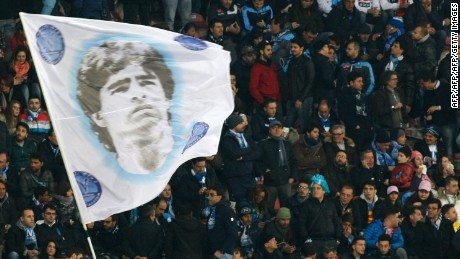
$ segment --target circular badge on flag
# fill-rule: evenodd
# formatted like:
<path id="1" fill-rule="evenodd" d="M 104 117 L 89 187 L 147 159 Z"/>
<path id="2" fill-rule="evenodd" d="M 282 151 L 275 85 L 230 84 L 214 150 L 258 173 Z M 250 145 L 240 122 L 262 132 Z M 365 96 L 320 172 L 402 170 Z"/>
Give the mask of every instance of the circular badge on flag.
<path id="1" fill-rule="evenodd" d="M 90 207 L 96 203 L 100 198 L 102 193 L 102 189 L 99 181 L 93 176 L 90 173 L 82 171 L 75 171 L 74 174 L 80 190 L 84 199 L 85 203 L 87 207 Z"/>
<path id="2" fill-rule="evenodd" d="M 179 42 L 182 46 L 190 50 L 196 51 L 200 51 L 205 49 L 208 47 L 204 41 L 203 40 L 188 36 L 184 35 L 181 35 L 177 37 L 176 36 L 175 41 Z"/>
<path id="3" fill-rule="evenodd" d="M 36 34 L 36 38 L 37 44 L 41 57 L 48 63 L 54 65 L 58 64 L 61 60 L 64 55 L 65 47 L 64 40 L 62 34 L 55 26 L 48 24 L 41 26 Z"/>

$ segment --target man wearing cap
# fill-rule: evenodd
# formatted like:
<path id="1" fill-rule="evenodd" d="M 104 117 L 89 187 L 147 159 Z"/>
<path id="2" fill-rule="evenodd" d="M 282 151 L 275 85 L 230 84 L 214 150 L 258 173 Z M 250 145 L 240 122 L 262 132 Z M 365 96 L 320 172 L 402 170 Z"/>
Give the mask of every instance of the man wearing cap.
<path id="1" fill-rule="evenodd" d="M 245 250 L 246 253 L 250 258 L 259 243 L 260 229 L 257 224 L 253 222 L 253 208 L 248 204 L 244 203 L 240 205 L 237 211 L 238 213 L 239 220 L 236 222 L 238 230 L 238 236 L 239 240 L 238 244 L 241 248 Z"/>
<path id="2" fill-rule="evenodd" d="M 385 171 L 390 172 L 395 168 L 396 163 L 388 152 L 388 151 L 390 147 L 391 140 L 388 133 L 384 130 L 379 130 L 376 134 L 374 141 L 372 141 L 371 145 L 372 149 L 375 154 L 376 162 L 375 160 L 376 165 L 382 166 Z"/>
<path id="3" fill-rule="evenodd" d="M 357 31 L 357 34 L 355 38 L 360 45 L 360 49 L 361 53 L 360 54 L 361 60 L 366 61 L 370 61 L 376 57 L 372 57 L 370 56 L 371 44 L 370 38 L 371 34 L 371 29 L 368 24 L 364 23 L 359 26 L 359 27 Z"/>
<path id="4" fill-rule="evenodd" d="M 222 173 L 222 177 L 227 183 L 230 199 L 237 201 L 242 198 L 247 197 L 248 192 L 256 185 L 253 173 L 253 161 L 257 159 L 260 154 L 259 149 L 255 142 L 250 139 L 245 137 L 244 132 L 246 125 L 242 117 L 238 115 L 230 115 L 226 122 L 229 129 L 221 141 L 220 145 L 220 149 L 225 166 Z"/>
<path id="5" fill-rule="evenodd" d="M 272 57 L 272 45 L 267 41 L 262 41 L 258 46 L 259 53 L 259 57 L 256 62 L 253 66 L 251 71 L 250 84 L 250 92 L 255 102 L 259 105 L 263 103 L 266 98 L 272 99 L 277 101 L 281 101 L 280 89 L 276 67 L 275 66 L 271 59 Z"/>
<path id="6" fill-rule="evenodd" d="M 443 141 L 440 140 L 440 131 L 438 127 L 434 126 L 430 126 L 425 129 L 424 138 L 423 140 L 420 140 L 414 144 L 414 149 L 420 152 L 423 156 L 424 161 L 428 166 L 430 171 L 435 172 L 437 163 L 441 161 L 441 158 L 447 154 L 446 147 Z"/>
<path id="7" fill-rule="evenodd" d="M 416 251 L 418 258 L 434 259 L 455 258 L 455 251 L 452 246 L 452 239 L 455 233 L 451 221 L 441 216 L 441 202 L 437 199 L 429 199 L 428 204 L 426 218 L 425 222 L 418 222 L 416 228 Z"/>
<path id="8" fill-rule="evenodd" d="M 253 109 L 252 104 L 252 98 L 250 94 L 249 85 L 250 79 L 251 69 L 256 60 L 256 52 L 253 46 L 247 45 L 242 47 L 239 59 L 233 64 L 231 68 L 231 72 L 235 75 L 237 80 L 236 84 L 238 87 L 237 98 L 238 96 L 244 105 L 244 114 L 251 114 Z"/>
<path id="9" fill-rule="evenodd" d="M 340 222 L 333 202 L 327 199 L 326 195 L 330 193 L 328 185 L 326 181 L 322 175 L 318 174 L 312 178 L 311 195 L 309 199 L 302 205 L 301 214 L 299 221 L 299 237 L 301 241 L 311 242 L 316 246 L 318 254 L 321 254 L 325 247 L 333 246 L 337 246 L 337 240 L 340 238 L 341 234 Z"/>
<path id="10" fill-rule="evenodd" d="M 451 107 L 450 99 L 451 101 L 451 86 L 450 82 L 443 80 L 437 80 L 433 71 L 422 74 L 420 77 L 422 87 L 424 91 L 422 112 L 425 112 L 425 120 L 428 125 L 434 125 L 440 128 L 438 132 L 443 137 L 449 157 L 453 157 L 453 148 L 455 136 L 457 132 L 456 117 L 456 113 L 457 109 Z"/>
<path id="11" fill-rule="evenodd" d="M 276 120 L 270 123 L 269 130 L 269 137 L 265 140 L 259 143 L 260 152 L 261 154 L 257 162 L 256 171 L 264 177 L 264 185 L 268 192 L 267 206 L 269 211 L 274 215 L 274 205 L 277 198 L 279 198 L 280 206 L 284 207 L 287 205 L 287 201 L 291 194 L 291 185 L 297 177 L 297 163 L 291 143 L 283 138 L 283 129 L 282 124 Z"/>
<path id="12" fill-rule="evenodd" d="M 315 75 L 315 70 L 314 65 L 310 58 L 303 55 L 304 45 L 304 41 L 299 38 L 295 38 L 291 40 L 291 51 L 292 55 L 289 59 L 287 66 L 287 82 L 288 90 L 286 106 L 287 126 L 290 127 L 294 127 L 298 118 L 301 131 L 302 133 L 305 129 L 307 121 L 311 114 L 313 98 L 312 97 L 312 91 Z"/>
<path id="13" fill-rule="evenodd" d="M 297 251 L 296 246 L 302 244 L 297 242 L 294 233 L 296 232 L 290 227 L 291 214 L 289 209 L 285 207 L 281 207 L 276 214 L 276 218 L 265 226 L 263 231 L 261 235 L 262 241 L 268 237 L 275 237 L 276 240 L 283 254 L 283 258 L 299 258 L 299 251 Z"/>

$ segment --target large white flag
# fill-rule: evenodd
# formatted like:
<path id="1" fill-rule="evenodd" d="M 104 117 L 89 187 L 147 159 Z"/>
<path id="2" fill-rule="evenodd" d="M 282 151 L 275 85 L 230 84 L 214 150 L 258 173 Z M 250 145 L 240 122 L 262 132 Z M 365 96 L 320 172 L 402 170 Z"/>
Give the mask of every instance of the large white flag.
<path id="1" fill-rule="evenodd" d="M 21 18 L 46 102 L 55 130 L 84 223 L 103 219 L 111 215 L 137 207 L 151 200 L 160 193 L 178 166 L 190 159 L 199 156 L 208 156 L 216 153 L 223 122 L 233 109 L 233 98 L 231 92 L 229 73 L 230 55 L 219 46 L 190 37 L 150 27 L 103 21 L 36 15 L 21 13 Z"/>

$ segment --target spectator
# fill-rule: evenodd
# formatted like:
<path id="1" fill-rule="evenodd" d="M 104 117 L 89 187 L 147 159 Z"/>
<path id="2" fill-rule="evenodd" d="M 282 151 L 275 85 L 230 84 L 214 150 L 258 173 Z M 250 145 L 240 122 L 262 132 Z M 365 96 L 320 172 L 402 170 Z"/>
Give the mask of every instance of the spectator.
<path id="1" fill-rule="evenodd" d="M 396 253 L 400 258 L 407 258 L 407 255 L 404 249 L 404 242 L 399 225 L 399 217 L 400 211 L 394 209 L 390 209 L 385 212 L 384 217 L 375 221 L 366 228 L 364 232 L 364 236 L 366 240 L 366 253 L 373 254 L 377 249 L 378 241 L 380 236 L 384 234 L 388 234 L 391 238 L 391 247 Z"/>
<path id="2" fill-rule="evenodd" d="M 26 102 L 23 95 L 20 91 L 20 87 L 14 87 L 14 79 L 12 75 L 8 74 L 3 74 L 0 79 L 1 86 L 0 90 L 0 97 L 1 103 L 0 108 L 3 112 L 6 118 L 6 123 L 9 129 L 13 128 L 16 124 L 12 121 L 19 118 L 21 108 L 21 104 L 25 104 Z M 16 108 L 12 107 L 14 104 L 18 108 L 17 113 L 14 117 L 12 112 L 16 112 Z M 11 130 L 9 133 L 12 134 Z M 2 74 L 0 71 L 0 75 Z"/>
<path id="3" fill-rule="evenodd" d="M 422 23 L 413 28 L 411 36 L 415 43 L 414 69 L 417 73 L 416 76 L 417 80 L 425 73 L 430 71 L 434 71 L 436 67 L 436 43 L 433 39 L 428 32 L 427 25 L 426 23 Z M 426 1 L 432 1 L 430 0 L 423 0 Z"/>
<path id="4" fill-rule="evenodd" d="M 222 23 L 224 28 L 224 34 L 235 39 L 236 39 L 235 35 L 239 35 L 241 30 L 240 26 L 238 22 L 238 14 L 239 16 L 238 7 L 235 3 L 237 1 L 229 0 L 219 0 L 215 3 L 210 5 L 208 9 L 207 16 L 208 20 L 211 21 L 215 19 L 219 19 Z"/>
<path id="5" fill-rule="evenodd" d="M 299 221 L 299 231 L 300 243 L 304 240 L 311 242 L 316 246 L 318 253 L 322 253 L 325 247 L 336 245 L 340 235 L 339 219 L 333 202 L 327 199 L 326 195 L 330 193 L 329 188 L 327 183 L 322 175 L 317 174 L 312 179 L 312 184 L 310 187 L 311 191 L 311 196 L 302 206 L 301 215 Z"/>
<path id="6" fill-rule="evenodd" d="M 365 253 L 366 247 L 366 240 L 364 239 L 365 238 L 360 236 L 356 238 L 355 238 L 352 243 L 352 252 L 348 254 L 346 254 L 341 258 L 348 259 L 366 259 Z"/>
<path id="7" fill-rule="evenodd" d="M 384 200 L 381 199 L 376 202 L 374 206 L 374 218 L 377 219 L 382 219 L 386 211 L 393 209 L 400 211 L 402 211 L 402 204 L 400 194 L 399 195 L 400 192 L 396 186 L 392 185 L 387 188 L 387 194 Z"/>
<path id="8" fill-rule="evenodd" d="M 356 230 L 353 226 L 354 222 L 352 213 L 346 213 L 342 215 L 341 220 L 342 232 L 341 234 L 340 243 L 337 249 L 341 255 L 345 254 L 350 253 L 353 251 L 352 247 L 352 243 L 355 238 L 358 237 L 357 231 Z"/>
<path id="9" fill-rule="evenodd" d="M 226 182 L 231 199 L 238 201 L 246 196 L 251 189 L 255 186 L 255 180 L 253 176 L 253 163 L 260 155 L 259 149 L 255 143 L 249 139 L 246 139 L 243 133 L 245 126 L 242 116 L 232 115 L 225 121 L 230 130 L 225 135 L 220 143 L 220 147 L 225 166 L 222 175 Z"/>
<path id="10" fill-rule="evenodd" d="M 228 36 L 224 35 L 224 25 L 221 20 L 217 19 L 213 19 L 215 20 L 210 20 L 209 25 L 208 31 L 207 35 L 202 38 L 205 40 L 214 43 L 223 47 L 223 49 L 229 51 L 231 55 L 231 66 L 237 59 L 236 51 L 235 49 L 232 41 Z"/>
<path id="11" fill-rule="evenodd" d="M 340 124 L 337 124 L 332 127 L 331 132 L 331 136 L 324 138 L 324 148 L 328 164 L 332 164 L 335 159 L 336 155 L 339 150 L 344 150 L 347 154 L 347 158 L 349 166 L 354 166 L 359 163 L 358 159 L 358 155 L 355 143 L 350 137 L 346 137 L 345 126 Z"/>
<path id="12" fill-rule="evenodd" d="M 430 199 L 427 203 L 427 213 L 425 222 L 418 222 L 416 228 L 416 253 L 419 258 L 451 258 L 455 257 L 455 251 L 452 247 L 452 239 L 455 233 L 452 226 L 452 222 L 441 216 L 441 202 L 437 199 Z"/>
<path id="13" fill-rule="evenodd" d="M 287 73 L 288 91 L 286 107 L 287 125 L 289 127 L 294 127 L 297 118 L 299 121 L 301 133 L 305 130 L 307 120 L 311 115 L 313 99 L 312 95 L 312 91 L 315 75 L 315 70 L 314 65 L 310 58 L 303 55 L 304 47 L 304 42 L 298 38 L 291 39 L 291 51 L 292 55 L 287 64 Z"/>
<path id="14" fill-rule="evenodd" d="M 318 103 L 322 100 L 327 100 L 331 105 L 335 98 L 335 89 L 336 85 L 335 76 L 335 69 L 334 64 L 329 61 L 329 51 L 333 48 L 329 41 L 317 40 L 312 48 L 312 58 L 314 63 L 315 69 L 315 81 L 313 85 L 314 102 Z"/>
<path id="15" fill-rule="evenodd" d="M 331 130 L 337 123 L 338 125 L 338 119 L 335 114 L 331 112 L 331 106 L 329 101 L 325 99 L 324 99 L 319 102 L 318 109 L 318 113 L 313 113 L 309 121 L 310 121 L 311 124 L 317 124 L 321 126 L 320 129 L 320 136 L 321 140 L 323 140 L 327 137 L 331 138 Z"/>
<path id="16" fill-rule="evenodd" d="M 328 165 L 324 173 L 326 179 L 330 188 L 332 195 L 338 196 L 339 192 L 343 186 L 350 185 L 352 184 L 352 180 L 349 165 L 348 167 L 347 155 L 345 151 L 339 150 L 336 155 L 333 164 Z"/>
<path id="17" fill-rule="evenodd" d="M 420 207 L 422 214 L 422 215 L 426 215 L 427 208 L 429 200 L 433 198 L 432 187 L 431 183 L 427 180 L 422 180 L 424 181 L 421 181 L 417 192 L 415 192 L 408 198 L 407 199 L 404 205 L 406 209 L 412 207 L 410 206 L 415 206 Z"/>
<path id="18" fill-rule="evenodd" d="M 250 94 L 250 90 L 249 83 L 250 81 L 251 69 L 256 60 L 256 52 L 253 46 L 249 45 L 244 45 L 241 50 L 240 57 L 232 66 L 231 72 L 235 75 L 237 80 L 236 84 L 238 87 L 238 91 L 236 96 L 242 101 L 244 107 L 242 112 L 245 114 L 252 114 L 253 108 L 252 102 L 252 98 Z"/>
<path id="19" fill-rule="evenodd" d="M 411 157 L 411 160 L 414 164 L 414 170 L 415 170 L 411 185 L 410 191 L 412 192 L 416 192 L 421 181 L 426 180 L 431 181 L 429 177 L 427 175 L 427 168 L 425 164 L 423 162 L 423 155 L 418 151 L 413 149 Z"/>
<path id="20" fill-rule="evenodd" d="M 259 243 L 260 229 L 257 225 L 253 220 L 253 212 L 251 206 L 248 204 L 244 204 L 240 206 L 239 205 L 238 214 L 239 219 L 236 223 L 238 228 L 238 246 L 243 250 L 246 255 L 251 258 L 254 253 L 256 248 Z"/>
<path id="21" fill-rule="evenodd" d="M 42 110 L 40 99 L 38 96 L 32 95 L 28 100 L 28 109 L 25 109 L 21 116 L 21 121 L 27 123 L 29 127 L 29 138 L 38 142 L 42 142 L 47 135 L 51 127 L 50 119 L 46 111 Z"/>
<path id="22" fill-rule="evenodd" d="M 43 209 L 43 222 L 37 226 L 34 230 L 37 236 L 38 248 L 41 249 L 47 245 L 47 240 L 53 240 L 64 250 L 68 249 L 73 246 L 73 239 L 70 233 L 61 225 L 56 221 L 57 217 L 57 211 L 56 207 L 50 204 L 46 204 Z"/>
<path id="23" fill-rule="evenodd" d="M 352 35 L 355 35 L 361 23 L 361 20 L 359 10 L 355 6 L 355 0 L 343 0 L 334 7 L 332 9 L 330 12 L 328 12 L 326 23 L 326 31 L 332 32 L 341 36 L 345 40 L 350 39 Z M 322 0 L 319 2 L 321 10 L 321 3 L 328 1 Z"/>
<path id="24" fill-rule="evenodd" d="M 362 150 L 360 158 L 362 162 L 356 166 L 351 172 L 352 180 L 356 195 L 359 195 L 362 191 L 365 183 L 369 181 L 373 181 L 376 183 L 378 195 L 382 195 L 386 192 L 386 188 L 385 183 L 388 179 L 388 177 L 381 166 L 375 164 L 374 154 L 372 150 L 367 149 L 363 151 Z"/>
<path id="25" fill-rule="evenodd" d="M 302 32 L 304 28 L 308 25 L 313 24 L 321 33 L 324 29 L 324 24 L 322 15 L 318 8 L 318 2 L 315 0 L 303 0 L 298 2 L 300 4 L 294 6 L 289 9 L 289 14 L 290 22 L 291 26 L 296 33 Z"/>
<path id="26" fill-rule="evenodd" d="M 403 221 L 401 225 L 401 231 L 403 236 L 404 242 L 404 247 L 409 258 L 416 256 L 416 231 L 415 233 L 417 223 L 422 220 L 423 216 L 420 207 L 414 207 L 412 206 L 406 210 L 407 212 Z"/>
<path id="27" fill-rule="evenodd" d="M 441 162 L 441 158 L 447 154 L 446 147 L 444 143 L 440 138 L 440 129 L 436 126 L 430 126 L 424 129 L 424 139 L 417 141 L 414 145 L 414 149 L 420 152 L 423 156 L 423 161 L 427 164 L 429 169 L 429 173 L 433 173 L 436 169 L 437 163 Z"/>
<path id="28" fill-rule="evenodd" d="M 410 160 L 411 154 L 412 152 L 409 147 L 400 147 L 398 154 L 398 163 L 396 167 L 392 171 L 390 179 L 390 184 L 395 186 L 403 193 L 409 191 L 414 173 L 414 168 L 413 164 Z"/>
<path id="29" fill-rule="evenodd" d="M 272 55 L 271 60 L 274 64 L 278 75 L 278 79 L 280 84 L 280 89 L 285 89 L 285 84 L 289 78 L 286 78 L 285 67 L 291 55 L 291 40 L 295 38 L 295 35 L 290 31 L 289 27 L 285 27 L 286 21 L 283 15 L 275 15 L 271 21 L 270 40 L 272 47 Z M 283 98 L 285 95 L 283 92 Z"/>
<path id="30" fill-rule="evenodd" d="M 355 141 L 358 148 L 362 148 L 365 143 L 369 143 L 372 138 L 372 124 L 370 116 L 370 112 L 367 94 L 364 93 L 363 84 L 364 77 L 360 72 L 352 71 L 347 76 L 348 87 L 344 88 L 338 98 L 339 117 L 344 123 L 347 129 L 347 134 Z"/>
<path id="31" fill-rule="evenodd" d="M 5 115 L 6 121 L 6 125 L 11 136 L 15 136 L 16 126 L 18 122 L 20 122 L 21 103 L 19 101 L 13 100 L 11 102 L 4 113 Z"/>
<path id="32" fill-rule="evenodd" d="M 386 12 L 382 12 L 379 1 L 373 1 L 369 2 L 358 0 L 355 1 L 355 6 L 360 13 L 360 17 L 361 23 L 368 23 L 374 25 L 373 33 L 379 33 L 383 31 L 386 24 L 388 20 L 388 15 Z"/>
<path id="33" fill-rule="evenodd" d="M 452 108 L 450 104 L 450 92 L 451 86 L 449 82 L 442 80 L 437 80 L 433 71 L 420 76 L 421 85 L 424 90 L 422 111 L 425 111 L 425 120 L 428 125 L 434 125 L 438 127 L 445 143 L 448 157 L 453 157 L 453 148 L 456 131 L 457 133 L 457 128 L 455 120 L 456 118 L 456 109 Z"/>
<path id="34" fill-rule="evenodd" d="M 2 172 L 0 175 L 0 181 L 4 184 L 6 189 L 7 188 L 10 195 L 14 198 L 16 198 L 20 196 L 19 178 L 20 177 L 17 171 L 15 171 L 11 170 L 10 165 L 10 158 L 8 152 L 0 151 L 0 171 Z"/>
<path id="35" fill-rule="evenodd" d="M 296 158 L 299 171 L 299 178 L 303 178 L 306 177 L 310 178 L 324 169 L 326 165 L 326 157 L 321 140 L 319 139 L 320 133 L 319 125 L 315 124 L 306 125 L 307 127 L 305 135 L 300 136 L 299 140 L 294 144 L 294 154 Z"/>
<path id="36" fill-rule="evenodd" d="M 192 206 L 185 204 L 184 205 L 176 206 L 176 211 L 177 217 L 168 226 L 165 242 L 165 254 L 167 259 L 182 258 L 188 257 L 193 258 L 206 258 L 207 252 L 206 227 L 197 218 L 192 216 Z"/>
<path id="37" fill-rule="evenodd" d="M 268 195 L 266 194 L 268 193 L 266 189 L 263 184 L 257 184 L 251 191 L 249 195 L 249 201 L 250 205 L 254 208 L 253 214 L 254 222 L 258 224 L 259 228 L 263 228 L 266 222 L 270 221 L 271 216 L 268 211 L 267 200 Z"/>
<path id="38" fill-rule="evenodd" d="M 459 189 L 458 180 L 459 179 L 454 176 L 448 176 L 445 181 L 445 188 L 440 188 L 438 192 L 439 196 L 439 200 L 441 201 L 442 206 L 449 204 L 453 205 L 455 210 L 460 213 L 460 204 Z"/>
<path id="39" fill-rule="evenodd" d="M 50 170 L 53 174 L 53 178 L 56 183 L 60 183 L 64 181 L 68 181 L 68 177 L 65 168 L 61 152 L 54 129 L 50 128 L 49 132 L 48 132 L 46 140 L 42 142 L 38 145 L 38 152 L 43 159 L 45 169 Z"/>
<path id="40" fill-rule="evenodd" d="M 40 252 L 40 259 L 49 259 L 58 258 L 56 257 L 63 254 L 63 252 L 60 248 L 56 243 L 55 241 L 51 240 L 50 242 L 49 240 L 45 246 L 44 245 Z"/>
<path id="41" fill-rule="evenodd" d="M 333 198 L 334 203 L 337 213 L 342 219 L 347 218 L 351 218 L 347 221 L 351 221 L 354 230 L 358 233 L 363 229 L 362 219 L 362 215 L 360 211 L 359 204 L 359 199 L 354 199 L 354 191 L 352 185 L 344 185 L 341 189 L 338 197 Z M 348 240 L 347 243 L 351 243 L 352 240 Z M 347 235 L 352 233 L 345 232 L 347 233 Z"/>
<path id="42" fill-rule="evenodd" d="M 39 85 L 38 85 L 34 68 L 27 50 L 23 47 L 18 47 L 15 51 L 13 56 L 10 62 L 10 68 L 14 77 L 14 85 L 16 89 L 20 89 L 23 95 L 24 99 L 28 101 L 30 96 L 37 96 L 41 99 L 41 91 Z"/>
<path id="43" fill-rule="evenodd" d="M 262 109 L 258 111 L 252 116 L 250 125 L 251 125 L 253 140 L 259 142 L 265 139 L 269 136 L 269 126 L 271 122 L 277 120 L 275 116 L 276 116 L 278 106 L 276 101 L 271 99 L 265 99 L 263 105 Z"/>
<path id="44" fill-rule="evenodd" d="M 254 255 L 254 259 L 280 259 L 284 258 L 284 257 L 280 249 L 277 241 L 275 237 L 273 236 L 271 237 L 267 237 L 263 238 L 261 244 L 262 242 L 263 246 L 258 253 Z"/>
<path id="45" fill-rule="evenodd" d="M 396 90 L 398 86 L 398 77 L 396 72 L 392 71 L 385 71 L 382 76 L 383 88 L 378 90 L 374 93 L 372 97 L 373 109 L 373 113 L 377 125 L 376 126 L 382 129 L 389 130 L 391 131 L 403 127 L 403 119 L 406 110 L 402 102 L 402 98 Z"/>
<path id="46" fill-rule="evenodd" d="M 433 176 L 433 177 L 438 188 L 443 187 L 445 187 L 447 177 L 452 176 L 457 177 L 457 176 L 454 170 L 454 167 L 451 160 L 448 156 L 442 156 L 441 159 L 441 163 L 438 163 L 438 165 L 436 171 Z"/>
<path id="47" fill-rule="evenodd" d="M 48 187 L 38 186 L 33 190 L 33 194 L 31 198 L 26 200 L 26 207 L 29 207 L 33 209 L 34 213 L 34 218 L 36 222 L 41 224 L 43 222 L 44 216 L 44 207 L 52 200 L 52 196 L 50 195 Z"/>
<path id="48" fill-rule="evenodd" d="M 271 59 L 272 57 L 272 46 L 268 41 L 264 41 L 258 44 L 259 53 L 259 57 L 257 61 L 253 66 L 251 71 L 250 84 L 250 89 L 251 95 L 254 99 L 257 104 L 262 104 L 266 98 L 272 99 L 277 101 L 281 101 L 280 89 L 276 67 L 275 66 Z"/>
<path id="49" fill-rule="evenodd" d="M 295 248 L 298 244 L 295 238 L 294 229 L 290 226 L 291 214 L 289 208 L 281 207 L 276 215 L 275 219 L 266 225 L 261 235 L 262 240 L 272 236 L 276 239 L 277 243 L 280 244 L 280 249 L 282 252 L 284 258 L 299 258 L 299 251 Z"/>
<path id="50" fill-rule="evenodd" d="M 398 259 L 402 258 L 400 255 L 396 255 L 395 251 L 392 248 L 391 243 L 391 239 L 390 235 L 386 234 L 382 234 L 378 239 L 377 247 L 377 251 L 373 254 L 373 257 L 377 259 Z"/>
<path id="51" fill-rule="evenodd" d="M 295 227 L 297 227 L 299 219 L 302 206 L 304 202 L 308 199 L 310 195 L 309 188 L 311 181 L 307 179 L 303 178 L 300 178 L 297 189 L 297 192 L 289 198 L 287 205 L 287 208 L 290 210 L 291 214 L 291 225 Z"/>
<path id="52" fill-rule="evenodd" d="M 11 227 L 6 238 L 5 247 L 5 251 L 9 258 L 22 258 L 22 256 L 26 256 L 30 258 L 38 257 L 38 249 L 37 238 L 35 230 L 34 231 L 35 225 L 34 214 L 32 209 L 26 208 L 21 211 L 21 215 L 19 219 L 16 224 Z"/>
<path id="53" fill-rule="evenodd" d="M 0 181 L 0 216 L 2 217 L 4 226 L 4 233 L 7 233 L 10 228 L 15 224 L 18 217 L 18 215 L 15 203 L 13 198 L 9 196 L 6 186 L 4 182 Z"/>
<path id="54" fill-rule="evenodd" d="M 364 185 L 362 194 L 358 197 L 361 197 L 357 201 L 361 215 L 361 224 L 363 229 L 367 227 L 370 224 L 376 221 L 377 219 L 374 214 L 375 210 L 375 205 L 378 200 L 377 191 L 377 187 L 374 181 L 367 181 Z M 373 243 L 375 247 L 376 242 Z M 377 237 L 374 238 L 377 239 Z"/>
<path id="55" fill-rule="evenodd" d="M 390 146 L 390 150 L 391 157 L 395 162 L 398 158 L 398 153 L 399 149 L 405 146 L 406 146 L 407 138 L 405 134 L 405 132 L 402 128 L 398 128 L 390 131 L 390 141 L 391 139 Z"/>
<path id="56" fill-rule="evenodd" d="M 224 199 L 222 189 L 218 187 L 210 187 L 207 194 L 209 207 L 209 213 L 207 226 L 208 228 L 208 254 L 218 258 L 231 256 L 233 254 L 233 250 L 237 243 L 238 237 L 238 231 L 234 213 L 228 201 Z"/>
<path id="57" fill-rule="evenodd" d="M 141 217 L 136 222 L 128 231 L 123 241 L 124 255 L 130 258 L 140 257 L 155 258 L 160 258 L 162 254 L 162 250 L 164 239 L 164 235 L 161 227 L 155 223 L 155 207 L 148 205 L 144 205 L 141 209 Z"/>
<path id="58" fill-rule="evenodd" d="M 207 201 L 206 196 L 207 191 L 209 187 L 221 185 L 213 169 L 208 170 L 206 158 L 202 157 L 199 157 L 192 159 L 191 163 L 192 167 L 188 173 L 182 177 L 175 192 L 175 203 L 178 206 L 185 206 L 186 204 L 190 205 L 193 213 L 194 217 L 198 218 L 202 211 L 206 206 Z"/>
<path id="59" fill-rule="evenodd" d="M 305 43 L 304 52 L 303 54 L 309 58 L 312 58 L 315 54 L 312 49 L 319 35 L 318 29 L 313 25 L 315 24 L 309 24 L 303 29 L 302 34 L 302 39 L 303 39 Z"/>
<path id="60" fill-rule="evenodd" d="M 57 208 L 60 223 L 67 227 L 71 227 L 74 222 L 78 220 L 78 215 L 77 217 L 78 212 L 76 203 L 73 195 L 73 191 L 71 187 L 69 182 L 62 182 L 56 186 L 56 193 L 52 194 L 53 199 L 53 203 Z"/>
<path id="61" fill-rule="evenodd" d="M 269 212 L 274 214 L 274 205 L 277 198 L 278 198 L 281 206 L 286 206 L 288 198 L 290 197 L 291 191 L 291 185 L 297 177 L 297 163 L 291 143 L 286 140 L 282 137 L 282 124 L 278 121 L 272 121 L 269 126 L 269 138 L 259 143 L 259 147 L 261 155 L 257 164 L 257 168 L 258 174 L 264 176 L 264 185 L 268 192 L 268 199 L 267 203 Z"/>
<path id="62" fill-rule="evenodd" d="M 460 226 L 460 224 L 458 221 L 458 214 L 453 204 L 445 204 L 447 205 L 443 205 L 441 209 L 441 216 L 453 223 L 454 232 L 457 232 Z"/>
<path id="63" fill-rule="evenodd" d="M 390 144 L 391 140 L 388 134 L 385 130 L 379 130 L 375 136 L 375 140 L 371 142 L 372 149 L 375 154 L 376 158 L 376 165 L 382 166 L 384 171 L 389 173 L 390 172 L 394 169 L 396 164 L 395 162 L 389 154 L 388 151 L 390 147 Z"/>
<path id="64" fill-rule="evenodd" d="M 27 199 L 32 197 L 35 189 L 39 186 L 46 187 L 52 193 L 54 193 L 54 180 L 51 172 L 43 168 L 43 158 L 37 153 L 35 153 L 30 156 L 30 167 L 23 172 L 20 177 L 20 184 L 22 196 Z"/>
<path id="65" fill-rule="evenodd" d="M 253 30 L 263 32 L 270 29 L 270 21 L 272 20 L 274 13 L 271 6 L 266 3 L 265 4 L 265 0 L 254 0 L 246 2 L 248 3 L 242 7 L 242 17 L 244 25 L 244 29 L 248 32 L 252 32 Z"/>

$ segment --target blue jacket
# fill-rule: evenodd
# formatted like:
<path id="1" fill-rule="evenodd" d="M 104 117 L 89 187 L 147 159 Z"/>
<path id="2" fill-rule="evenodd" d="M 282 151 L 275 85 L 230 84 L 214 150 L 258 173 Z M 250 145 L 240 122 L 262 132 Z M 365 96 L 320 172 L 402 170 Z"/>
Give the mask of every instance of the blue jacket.
<path id="1" fill-rule="evenodd" d="M 272 8 L 268 5 L 264 5 L 261 9 L 257 10 L 255 10 L 252 4 L 252 2 L 248 3 L 250 4 L 244 6 L 242 10 L 242 15 L 243 19 L 244 27 L 249 32 L 253 30 L 254 26 L 256 26 L 257 22 L 258 22 L 262 20 L 266 23 L 266 28 L 258 28 L 262 31 L 264 29 L 270 29 L 271 19 L 272 21 L 273 16 L 273 12 Z"/>
<path id="2" fill-rule="evenodd" d="M 364 231 L 364 237 L 366 241 L 366 254 L 370 254 L 374 253 L 377 249 L 376 245 L 378 241 L 379 236 L 385 234 L 385 228 L 384 230 L 383 220 L 379 219 L 370 224 Z M 404 246 L 404 240 L 399 226 L 394 232 L 392 236 L 391 241 L 392 249 L 395 250 Z"/>
<path id="3" fill-rule="evenodd" d="M 365 91 L 365 95 L 368 96 L 372 93 L 375 86 L 375 80 L 374 76 L 373 69 L 369 62 L 363 61 L 356 59 L 357 60 L 352 60 L 344 62 L 340 65 L 337 83 L 337 88 L 342 89 L 348 87 L 347 76 L 352 71 L 360 72 L 363 76 L 363 80 L 364 84 L 363 91 Z"/>

